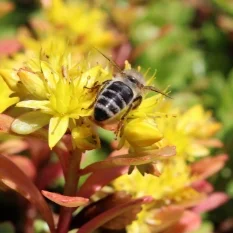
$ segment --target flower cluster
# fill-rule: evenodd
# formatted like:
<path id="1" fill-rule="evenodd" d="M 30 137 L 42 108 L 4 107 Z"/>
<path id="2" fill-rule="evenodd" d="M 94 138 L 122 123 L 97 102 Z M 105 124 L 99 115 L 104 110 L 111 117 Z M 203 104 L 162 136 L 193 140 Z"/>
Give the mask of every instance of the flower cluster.
<path id="1" fill-rule="evenodd" d="M 87 3 L 78 3 L 75 1 L 69 1 L 65 2 L 61 0 L 54 0 L 50 1 L 44 1 L 42 2 L 44 9 L 44 18 L 35 18 L 31 20 L 31 25 L 33 28 L 33 34 L 25 28 L 20 29 L 17 37 L 29 54 L 40 51 L 41 47 L 45 48 L 49 41 L 53 40 L 56 41 L 64 41 L 69 50 L 73 52 L 75 56 L 80 57 L 80 55 L 86 54 L 94 47 L 104 50 L 112 47 L 116 42 L 115 37 L 113 32 L 107 28 L 107 19 L 105 13 L 99 8 L 90 7 Z M 39 37 L 40 43 L 37 42 Z M 35 33 L 37 38 L 35 40 Z"/>
<path id="2" fill-rule="evenodd" d="M 64 44 L 51 44 L 50 50 L 41 50 L 40 58 L 30 60 L 9 77 L 4 75 L 5 79 L 10 79 L 17 78 L 26 91 L 24 92 L 25 96 L 21 100 L 16 106 L 21 107 L 28 108 L 36 111 L 27 112 L 17 118 L 12 125 L 12 129 L 15 133 L 22 134 L 29 134 L 49 124 L 49 146 L 53 148 L 69 128 L 73 136 L 75 144 L 81 149 L 92 149 L 97 147 L 97 145 L 93 146 L 92 143 L 99 143 L 97 139 L 92 135 L 95 135 L 92 124 L 88 118 L 91 114 L 92 109 L 88 109 L 92 104 L 95 99 L 96 93 L 88 89 L 96 83 L 101 83 L 112 77 L 111 73 L 107 70 L 98 65 L 91 67 L 87 62 L 75 63 L 70 54 L 65 51 Z M 82 143 L 87 144 L 89 139 L 89 146 L 82 148 Z M 80 128 L 81 124 L 86 126 Z"/>
<path id="3" fill-rule="evenodd" d="M 172 233 L 172 229 L 176 229 L 176 225 L 186 216 L 187 210 L 199 204 L 204 201 L 208 202 L 207 193 L 203 188 L 198 190 L 194 184 L 199 184 L 208 176 L 217 171 L 212 167 L 219 163 L 222 164 L 222 160 L 227 158 L 219 156 L 219 161 L 214 161 L 217 158 L 209 159 L 209 167 L 205 167 L 206 158 L 196 163 L 203 168 L 196 173 L 190 164 L 190 160 L 192 162 L 197 158 L 210 154 L 209 146 L 221 146 L 220 142 L 211 138 L 217 131 L 220 127 L 220 124 L 212 120 L 210 113 L 206 113 L 200 105 L 195 106 L 183 113 L 178 113 L 177 110 L 171 107 L 171 103 L 167 102 L 166 105 L 167 113 L 176 112 L 176 116 L 169 119 L 156 118 L 156 124 L 162 137 L 155 143 L 158 148 L 173 144 L 176 146 L 177 155 L 165 160 L 157 161 L 155 164 L 157 169 L 155 175 L 147 174 L 143 177 L 140 173 L 140 168 L 133 171 L 131 175 L 125 175 L 118 178 L 113 182 L 114 189 L 118 191 L 123 190 L 135 197 L 141 197 L 148 194 L 154 198 L 154 202 L 149 204 L 145 205 L 139 214 L 137 220 L 127 227 L 127 232 L 131 233 L 136 232 L 163 232 L 165 229 Z M 198 219 L 197 213 L 191 212 L 194 218 Z M 209 174 L 203 177 L 203 173 L 207 172 Z M 194 229 L 200 225 L 193 225 Z M 162 110 L 166 106 L 161 106 Z M 227 198 L 223 195 L 223 199 Z M 223 166 L 220 165 L 219 169 Z M 180 232 L 186 232 L 185 230 Z"/>

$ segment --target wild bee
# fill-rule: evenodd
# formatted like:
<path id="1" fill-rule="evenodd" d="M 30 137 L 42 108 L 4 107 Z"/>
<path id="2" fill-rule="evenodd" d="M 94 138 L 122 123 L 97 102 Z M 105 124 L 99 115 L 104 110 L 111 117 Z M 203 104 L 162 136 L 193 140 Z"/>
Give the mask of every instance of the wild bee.
<path id="1" fill-rule="evenodd" d="M 108 60 L 117 68 L 118 72 L 114 75 L 113 80 L 108 80 L 103 83 L 99 92 L 94 103 L 94 111 L 93 115 L 94 121 L 101 125 L 105 124 L 114 123 L 117 116 L 121 115 L 120 121 L 118 127 L 118 133 L 120 129 L 124 120 L 127 115 L 131 110 L 137 108 L 141 104 L 142 100 L 142 95 L 144 90 L 150 90 L 161 94 L 166 96 L 170 98 L 169 96 L 158 89 L 152 86 L 146 86 L 145 79 L 142 74 L 134 69 L 123 70 L 114 62 L 110 58 L 106 57 L 103 53 L 98 50 L 104 57 Z"/>

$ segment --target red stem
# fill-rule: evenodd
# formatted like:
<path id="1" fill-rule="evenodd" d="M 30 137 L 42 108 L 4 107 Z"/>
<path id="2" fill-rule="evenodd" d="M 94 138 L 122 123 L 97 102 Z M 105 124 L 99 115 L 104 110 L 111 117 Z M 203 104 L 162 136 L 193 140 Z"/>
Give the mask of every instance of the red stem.
<path id="1" fill-rule="evenodd" d="M 75 149 L 70 157 L 69 168 L 66 175 L 66 181 L 64 189 L 64 195 L 70 196 L 74 196 L 76 195 L 79 179 L 79 175 L 80 163 L 82 155 L 81 151 L 77 149 Z M 57 233 L 67 233 L 69 229 L 69 225 L 70 223 L 73 210 L 73 208 L 61 207 L 58 225 L 57 229 Z"/>

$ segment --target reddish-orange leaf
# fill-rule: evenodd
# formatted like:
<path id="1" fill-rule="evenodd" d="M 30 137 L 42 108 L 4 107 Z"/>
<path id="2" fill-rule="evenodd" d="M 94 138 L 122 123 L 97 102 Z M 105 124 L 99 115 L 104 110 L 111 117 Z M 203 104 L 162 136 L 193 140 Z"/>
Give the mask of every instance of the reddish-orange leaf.
<path id="1" fill-rule="evenodd" d="M 178 222 L 167 229 L 164 233 L 187 233 L 192 232 L 196 230 L 200 227 L 201 221 L 201 216 L 191 211 L 185 211 L 182 216 Z"/>
<path id="2" fill-rule="evenodd" d="M 49 199 L 54 202 L 58 204 L 59 205 L 66 207 L 71 207 L 69 208 L 81 206 L 88 204 L 89 200 L 89 199 L 81 197 L 67 196 L 56 193 L 50 192 L 43 190 L 42 189 L 42 194 Z"/>
<path id="3" fill-rule="evenodd" d="M 10 131 L 11 125 L 14 120 L 15 119 L 11 117 L 4 114 L 0 114 L 0 133 L 9 133 Z"/>
<path id="4" fill-rule="evenodd" d="M 48 161 L 51 154 L 50 148 L 49 147 L 47 141 L 42 140 L 32 137 L 29 137 L 25 138 L 25 140 L 29 145 L 29 150 L 31 158 L 36 167 L 43 165 L 46 161 Z"/>
<path id="5" fill-rule="evenodd" d="M 3 39 L 5 40 L 0 40 L 0 55 L 7 55 L 5 56 L 13 54 L 20 50 L 22 46 L 19 42 L 18 40 L 14 39 Z M 0 6 L 1 8 L 1 4 Z M 1 11 L 0 13 L 1 15 Z"/>
<path id="6" fill-rule="evenodd" d="M 37 181 L 36 183 L 37 187 L 41 190 L 46 188 L 47 186 L 52 184 L 55 180 L 63 175 L 62 169 L 60 163 L 58 162 L 56 163 L 52 163 L 45 166 L 45 167 L 40 170 L 40 172 L 37 177 Z"/>
<path id="7" fill-rule="evenodd" d="M 194 212 L 199 214 L 205 212 L 212 210 L 223 204 L 229 200 L 229 196 L 226 194 L 222 192 L 216 192 L 212 194 L 211 194 L 204 200 L 198 205 L 195 207 L 193 209 Z"/>
<path id="8" fill-rule="evenodd" d="M 185 209 L 179 206 L 175 206 L 169 205 L 171 206 L 164 207 L 155 211 L 155 213 L 152 219 L 153 222 L 153 219 L 160 222 L 159 226 L 158 224 L 157 224 L 153 226 L 153 223 L 151 223 L 153 228 L 157 231 L 155 232 L 161 232 L 165 230 L 179 221 L 183 214 L 184 210 Z"/>
<path id="9" fill-rule="evenodd" d="M 214 189 L 212 184 L 205 180 L 200 180 L 198 181 L 193 183 L 192 186 L 193 188 L 199 192 L 205 193 L 209 193 L 213 192 L 213 188 Z"/>
<path id="10" fill-rule="evenodd" d="M 27 147 L 29 146 L 27 142 L 21 139 L 10 139 L 12 140 L 8 140 L 0 144 L 0 153 L 9 154 L 16 154 L 29 148 Z"/>
<path id="11" fill-rule="evenodd" d="M 214 174 L 224 167 L 225 163 L 228 159 L 228 157 L 226 154 L 222 154 L 214 157 L 208 157 L 201 160 L 192 164 L 191 167 L 192 174 L 195 176 L 200 180 L 207 178 L 212 175 Z"/>
<path id="12" fill-rule="evenodd" d="M 153 199 L 153 198 L 149 196 L 145 196 L 147 197 L 144 197 L 129 201 L 129 202 L 118 205 L 100 214 L 96 217 L 89 221 L 80 228 L 77 232 L 78 233 L 92 233 L 96 229 L 108 222 L 112 219 L 124 213 L 129 211 L 137 206 L 141 206 L 142 204 L 149 203 L 154 200 Z"/>
<path id="13" fill-rule="evenodd" d="M 107 158 L 106 160 L 97 162 L 92 164 L 81 170 L 80 169 L 80 174 L 82 175 L 86 174 L 102 169 L 106 168 L 110 168 L 120 166 L 130 166 L 134 165 L 134 166 L 151 163 L 158 159 L 164 158 L 175 155 L 176 153 L 176 147 L 174 146 L 167 146 L 165 147 L 157 150 L 151 151 L 146 154 L 146 152 L 142 152 L 145 154 L 141 156 L 134 156 L 133 154 L 129 154 L 118 156 Z"/>
<path id="14" fill-rule="evenodd" d="M 111 181 L 124 174 L 127 173 L 128 169 L 128 167 L 124 166 L 125 167 L 118 166 L 120 167 L 112 168 L 108 168 L 97 171 L 90 175 L 85 182 L 80 188 L 77 195 L 89 198 L 92 195 L 96 192 L 98 191 L 104 186 L 110 183 Z"/>
<path id="15" fill-rule="evenodd" d="M 26 157 L 19 155 L 11 155 L 13 156 L 9 156 L 9 160 L 10 159 L 25 173 L 29 178 L 33 180 L 35 178 L 36 174 L 36 169 L 34 165 L 30 159 Z"/>
<path id="16" fill-rule="evenodd" d="M 52 213 L 40 192 L 28 177 L 9 159 L 6 157 L 2 155 L 0 155 L 0 178 L 3 183 L 7 186 L 16 191 L 26 198 L 27 199 L 33 204 L 35 205 L 40 212 L 45 221 L 47 222 L 50 228 L 51 233 L 55 233 L 55 228 Z"/>

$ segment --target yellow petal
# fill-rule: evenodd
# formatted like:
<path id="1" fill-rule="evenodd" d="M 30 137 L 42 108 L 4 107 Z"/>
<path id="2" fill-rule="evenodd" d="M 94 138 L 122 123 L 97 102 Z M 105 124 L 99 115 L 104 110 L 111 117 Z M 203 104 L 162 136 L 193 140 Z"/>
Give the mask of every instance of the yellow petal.
<path id="1" fill-rule="evenodd" d="M 15 119 L 11 126 L 11 130 L 16 133 L 26 135 L 31 133 L 41 128 L 49 123 L 50 116 L 41 112 L 30 112 L 22 115 Z"/>
<path id="2" fill-rule="evenodd" d="M 48 85 L 51 89 L 55 89 L 57 81 L 58 81 L 58 79 L 55 73 L 53 72 L 51 72 L 51 68 L 47 62 L 43 61 L 41 61 L 41 68 L 45 78 L 48 84 Z"/>
<path id="3" fill-rule="evenodd" d="M 1 77 L 0 78 L 0 97 L 1 101 L 0 108 L 0 113 L 4 111 L 10 106 L 18 102 L 19 100 L 19 98 L 17 97 L 8 97 L 13 93 L 12 91 Z"/>
<path id="4" fill-rule="evenodd" d="M 49 147 L 52 149 L 62 137 L 65 133 L 68 127 L 69 120 L 70 119 L 66 116 L 62 117 L 55 117 L 51 118 L 49 126 Z"/>
<path id="5" fill-rule="evenodd" d="M 125 138 L 132 146 L 137 147 L 143 147 L 150 146 L 159 141 L 163 138 L 163 137 L 162 133 L 158 130 L 157 126 L 153 120 L 149 118 L 139 118 L 133 120 L 128 123 L 124 129 L 124 136 Z"/>
<path id="6" fill-rule="evenodd" d="M 47 98 L 46 94 L 47 92 L 44 85 L 43 81 L 39 76 L 34 73 L 27 70 L 21 69 L 18 72 L 18 77 L 19 75 L 20 79 L 29 92 L 33 95 L 40 99 L 45 99 Z"/>
<path id="7" fill-rule="evenodd" d="M 69 107 L 71 99 L 71 92 L 69 83 L 65 80 L 60 79 L 57 84 L 56 88 L 51 96 L 50 100 L 52 105 L 54 109 L 61 114 L 64 114 L 68 112 Z"/>
<path id="8" fill-rule="evenodd" d="M 1 97 L 0 113 L 1 113 L 7 109 L 7 108 L 16 103 L 20 100 L 19 99 L 18 97 L 11 97 L 13 98 L 8 98 L 5 100 L 4 101 Z"/>
<path id="9" fill-rule="evenodd" d="M 15 71 L 11 69 L 0 69 L 0 74 L 10 88 L 15 91 L 17 90 L 17 85 L 19 81 L 20 81 L 18 76 L 17 75 L 16 71 Z"/>
<path id="10" fill-rule="evenodd" d="M 190 145 L 187 149 L 187 153 L 192 157 L 203 157 L 209 155 L 209 153 L 210 153 L 208 148 L 203 145 L 196 143 L 194 143 Z"/>
<path id="11" fill-rule="evenodd" d="M 15 106 L 20 107 L 22 107 L 35 109 L 39 109 L 43 111 L 45 113 L 52 114 L 52 110 L 49 107 L 49 101 L 43 100 L 45 101 L 33 100 L 25 100 L 27 101 L 22 101 L 16 104 L 18 105 Z"/>

